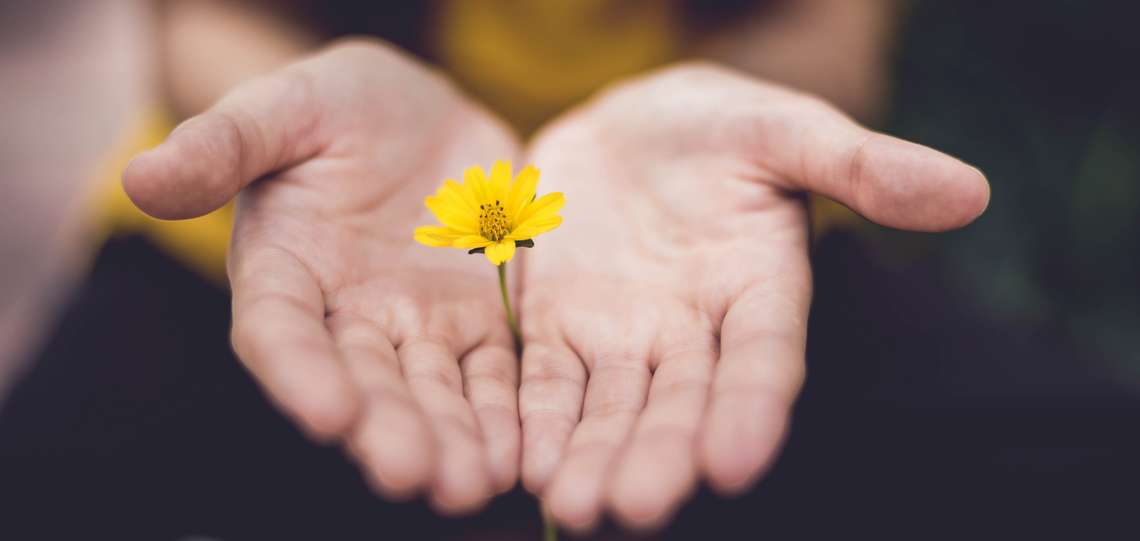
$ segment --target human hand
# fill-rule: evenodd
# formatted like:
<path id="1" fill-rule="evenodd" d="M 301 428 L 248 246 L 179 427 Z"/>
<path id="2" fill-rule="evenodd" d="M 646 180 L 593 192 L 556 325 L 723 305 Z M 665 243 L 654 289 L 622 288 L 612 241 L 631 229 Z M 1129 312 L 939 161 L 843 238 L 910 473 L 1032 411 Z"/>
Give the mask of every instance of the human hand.
<path id="1" fill-rule="evenodd" d="M 523 436 L 522 482 L 542 497 L 556 520 L 573 529 L 591 529 L 606 508 L 629 527 L 646 528 L 661 525 L 704 477 L 720 493 L 737 493 L 750 487 L 775 456 L 786 429 L 790 409 L 803 381 L 805 337 L 811 293 L 808 223 L 803 191 L 822 193 L 885 226 L 922 231 L 941 231 L 966 225 L 986 208 L 989 186 L 980 171 L 935 150 L 865 130 L 822 101 L 709 65 L 685 65 L 626 83 L 606 93 L 547 128 L 532 145 L 528 161 L 542 166 L 545 188 L 566 193 L 565 227 L 543 238 L 540 247 L 524 255 L 521 314 L 525 344 L 519 402 Z"/>
<path id="2" fill-rule="evenodd" d="M 508 131 L 461 96 L 444 79 L 381 44 L 345 43 L 263 78 L 239 86 L 207 112 L 185 122 L 162 145 L 135 158 L 124 173 L 124 188 L 142 210 L 163 219 L 195 217 L 222 206 L 241 190 L 228 267 L 233 296 L 233 344 L 238 356 L 278 404 L 314 437 L 342 441 L 380 492 L 402 498 L 426 489 L 436 507 L 445 512 L 465 512 L 481 506 L 491 495 L 515 485 L 518 470 L 517 361 L 496 289 L 494 268 L 458 252 L 421 249 L 412 241 L 412 229 L 432 219 L 422 203 L 441 179 L 470 165 L 517 155 L 517 143 Z"/>

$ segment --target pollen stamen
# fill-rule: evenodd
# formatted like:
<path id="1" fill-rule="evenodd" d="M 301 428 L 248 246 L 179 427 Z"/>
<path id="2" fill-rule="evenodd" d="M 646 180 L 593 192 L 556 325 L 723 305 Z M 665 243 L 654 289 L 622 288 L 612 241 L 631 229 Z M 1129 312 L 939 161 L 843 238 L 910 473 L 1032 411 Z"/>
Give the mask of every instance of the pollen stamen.
<path id="1" fill-rule="evenodd" d="M 501 241 L 510 231 L 509 222 L 506 216 L 504 208 L 498 199 L 492 204 L 481 204 L 479 220 L 480 234 L 485 238 L 497 242 Z"/>

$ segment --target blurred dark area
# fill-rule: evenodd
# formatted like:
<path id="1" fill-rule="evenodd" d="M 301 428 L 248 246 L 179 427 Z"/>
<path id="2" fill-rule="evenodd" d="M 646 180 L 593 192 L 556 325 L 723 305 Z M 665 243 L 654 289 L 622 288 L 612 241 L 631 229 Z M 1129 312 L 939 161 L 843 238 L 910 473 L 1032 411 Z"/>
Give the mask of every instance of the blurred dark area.
<path id="1" fill-rule="evenodd" d="M 808 539 L 828 537 L 1136 539 L 1140 456 L 1140 35 L 1136 7 L 1126 2 L 1036 2 L 914 2 L 909 8 L 894 62 L 891 115 L 880 129 L 960 156 L 985 171 L 994 189 L 990 207 L 978 222 L 958 232 L 933 237 L 869 228 L 829 232 L 814 246 L 815 301 L 809 326 L 809 374 L 786 447 L 768 475 L 747 496 L 727 500 L 703 491 L 657 539 Z M 188 271 L 141 237 L 122 237 L 107 243 L 43 349 L 0 410 L 0 539 L 535 539 L 539 534 L 533 500 L 519 490 L 496 500 L 487 511 L 468 519 L 440 519 L 423 503 L 390 504 L 373 495 L 338 448 L 313 446 L 269 404 L 228 348 L 228 294 Z M 621 539 L 625 534 L 610 526 L 598 538 Z"/>

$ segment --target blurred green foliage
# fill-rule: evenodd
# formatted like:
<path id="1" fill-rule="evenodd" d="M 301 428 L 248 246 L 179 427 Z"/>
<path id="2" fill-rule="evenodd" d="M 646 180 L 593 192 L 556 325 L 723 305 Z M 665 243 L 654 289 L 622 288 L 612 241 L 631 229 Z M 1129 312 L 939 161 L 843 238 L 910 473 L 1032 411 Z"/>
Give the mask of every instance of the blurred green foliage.
<path id="1" fill-rule="evenodd" d="M 1063 335 L 1089 357 L 1078 362 L 1102 363 L 1121 380 L 1140 386 L 1140 50 L 1137 8 L 1132 2 L 1055 0 L 1002 2 L 913 1 L 897 53 L 894 109 L 885 130 L 944 150 L 980 167 L 990 179 L 994 193 L 988 211 L 975 225 L 925 244 L 956 292 L 974 303 L 979 317 L 996 325 L 1027 325 Z M 876 233 L 897 247 L 912 244 L 915 237 L 901 233 Z"/>

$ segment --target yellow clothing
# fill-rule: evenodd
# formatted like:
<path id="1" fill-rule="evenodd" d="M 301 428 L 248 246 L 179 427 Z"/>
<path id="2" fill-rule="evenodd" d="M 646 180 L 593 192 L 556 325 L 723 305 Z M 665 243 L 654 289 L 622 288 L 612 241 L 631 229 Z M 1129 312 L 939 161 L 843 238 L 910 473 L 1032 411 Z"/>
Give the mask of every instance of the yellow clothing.
<path id="1" fill-rule="evenodd" d="M 146 235 L 161 248 L 204 277 L 222 286 L 226 286 L 225 259 L 233 217 L 232 203 L 203 217 L 180 221 L 167 221 L 151 218 L 136 208 L 122 188 L 121 175 L 131 157 L 162 142 L 175 125 L 173 118 L 157 109 L 149 111 L 133 127 L 125 145 L 116 150 L 107 167 L 104 185 L 96 202 L 100 209 L 98 226 L 104 236 L 119 234 L 141 233 Z"/>
<path id="2" fill-rule="evenodd" d="M 682 52 L 681 20 L 676 2 L 665 0 L 486 0 L 480 1 L 450 0 L 439 5 L 435 46 L 447 70 L 469 91 L 514 124 L 521 133 L 529 134 L 563 109 L 578 102 L 611 81 L 676 60 Z M 99 202 L 104 208 L 105 224 L 107 232 L 142 232 L 196 271 L 220 284 L 225 284 L 225 256 L 232 219 L 231 205 L 199 219 L 176 222 L 154 220 L 138 211 L 123 192 L 119 178 L 129 156 L 160 143 L 175 124 L 169 116 L 152 112 L 140 123 L 111 164 L 104 195 Z M 830 227 L 859 220 L 846 208 L 822 198 L 813 198 L 813 229 L 817 235 Z"/>
<path id="3" fill-rule="evenodd" d="M 476 97 L 509 120 L 524 134 L 528 134 L 562 110 L 582 100 L 607 83 L 666 63 L 676 58 L 681 50 L 679 24 L 674 1 L 660 0 L 486 0 L 477 2 L 457 0 L 442 4 L 439 14 L 437 44 L 441 58 L 451 74 Z"/>

